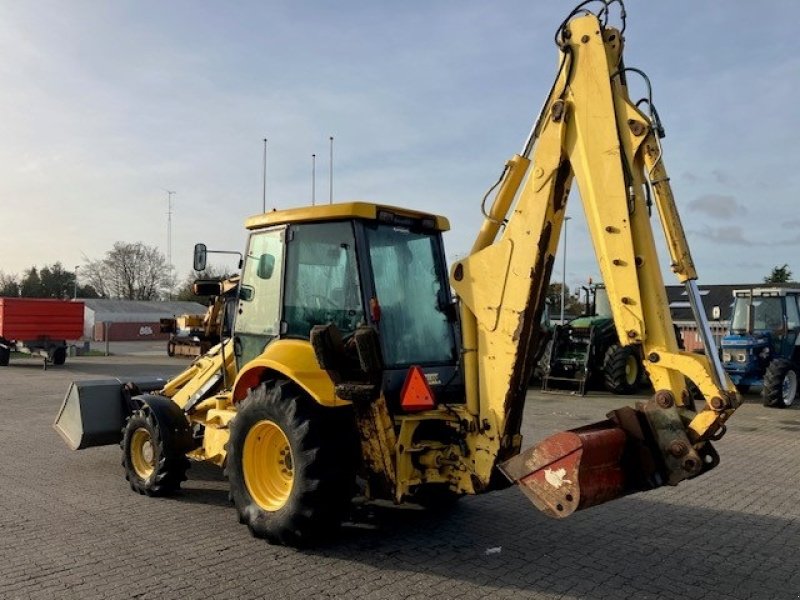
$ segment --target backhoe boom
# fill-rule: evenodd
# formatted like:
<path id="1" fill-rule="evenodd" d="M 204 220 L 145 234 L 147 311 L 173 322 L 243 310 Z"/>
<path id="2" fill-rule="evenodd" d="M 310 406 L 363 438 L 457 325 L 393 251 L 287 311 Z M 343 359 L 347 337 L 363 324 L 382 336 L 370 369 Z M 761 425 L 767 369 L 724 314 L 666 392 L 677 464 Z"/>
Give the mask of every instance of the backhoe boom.
<path id="1" fill-rule="evenodd" d="M 676 483 L 714 467 L 718 460 L 708 441 L 719 436 L 727 419 L 740 402 L 718 359 L 711 365 L 707 356 L 715 356 L 709 333 L 705 357 L 678 349 L 656 249 L 650 214 L 654 200 L 670 253 L 672 270 L 687 286 L 702 330 L 708 330 L 695 282 L 697 275 L 669 184 L 660 142 L 661 127 L 649 98 L 650 117 L 629 99 L 622 57 L 622 34 L 591 13 L 567 20 L 560 31 L 561 69 L 523 154 L 510 159 L 471 254 L 453 266 L 450 282 L 462 301 L 467 406 L 480 422 L 497 428 L 496 454 L 500 461 L 519 453 L 521 415 L 530 372 L 532 350 L 539 342 L 539 323 L 573 178 L 577 183 L 589 229 L 621 343 L 638 348 L 657 394 L 649 402 L 612 412 L 607 421 L 555 436 L 500 466 L 512 480 L 523 483 L 539 508 L 559 516 L 635 491 Z M 707 401 L 703 409 L 696 414 L 686 384 L 688 377 Z"/>

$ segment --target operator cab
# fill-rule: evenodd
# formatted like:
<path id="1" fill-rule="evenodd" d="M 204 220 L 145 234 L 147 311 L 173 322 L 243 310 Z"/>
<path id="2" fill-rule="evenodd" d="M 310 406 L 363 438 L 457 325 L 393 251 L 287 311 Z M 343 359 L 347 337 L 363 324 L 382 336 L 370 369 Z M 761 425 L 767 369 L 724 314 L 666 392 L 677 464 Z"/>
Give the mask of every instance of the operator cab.
<path id="1" fill-rule="evenodd" d="M 410 366 L 419 365 L 439 402 L 463 402 L 463 388 L 457 366 L 456 312 L 452 304 L 441 235 L 449 226 L 445 218 L 401 209 L 359 202 L 276 211 L 248 219 L 246 226 L 251 230 L 243 269 L 237 318 L 234 329 L 234 348 L 238 368 L 257 357 L 275 338 L 308 340 L 313 326 L 334 324 L 345 340 L 361 326 L 372 326 L 378 331 L 384 366 L 383 389 L 390 404 L 397 401 Z"/>

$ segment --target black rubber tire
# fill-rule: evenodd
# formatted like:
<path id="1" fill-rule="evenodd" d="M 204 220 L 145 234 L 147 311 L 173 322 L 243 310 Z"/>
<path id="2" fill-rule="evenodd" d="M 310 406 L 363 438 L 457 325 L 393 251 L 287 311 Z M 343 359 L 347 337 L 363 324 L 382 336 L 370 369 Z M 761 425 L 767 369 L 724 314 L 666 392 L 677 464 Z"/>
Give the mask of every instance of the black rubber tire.
<path id="1" fill-rule="evenodd" d="M 762 392 L 764 406 L 776 408 L 785 408 L 793 404 L 796 400 L 797 396 L 796 392 L 798 388 L 798 367 L 792 362 L 788 360 L 780 358 L 776 358 L 769 364 L 764 377 Z M 794 381 L 795 395 L 790 399 L 784 400 L 784 383 L 791 385 L 792 379 Z"/>
<path id="2" fill-rule="evenodd" d="M 8 366 L 10 361 L 10 356 L 11 352 L 9 348 L 0 347 L 0 366 Z"/>
<path id="3" fill-rule="evenodd" d="M 638 390 L 642 377 L 642 366 L 635 348 L 631 346 L 621 346 L 616 344 L 609 347 L 605 355 L 603 363 L 603 370 L 606 388 L 610 393 L 625 395 L 633 394 Z M 633 378 L 628 372 L 627 366 L 636 364 L 636 370 Z"/>
<path id="4" fill-rule="evenodd" d="M 161 426 L 150 408 L 146 405 L 132 413 L 124 425 L 121 446 L 123 453 L 122 465 L 131 488 L 138 493 L 149 496 L 163 496 L 175 493 L 186 478 L 189 462 L 184 453 L 178 450 L 174 441 L 169 437 L 173 435 L 170 428 Z M 146 478 L 141 477 L 134 468 L 131 450 L 133 434 L 140 429 L 145 429 L 150 437 L 154 462 L 153 472 Z"/>
<path id="5" fill-rule="evenodd" d="M 65 364 L 67 355 L 67 347 L 61 346 L 54 349 L 52 357 L 52 361 L 54 365 L 61 365 Z"/>
<path id="6" fill-rule="evenodd" d="M 293 546 L 306 546 L 328 536 L 337 529 L 346 515 L 355 489 L 355 456 L 352 449 L 357 440 L 351 411 L 347 409 L 330 409 L 322 407 L 294 384 L 285 380 L 264 382 L 250 390 L 231 423 L 225 471 L 230 483 L 231 494 L 241 522 L 247 525 L 253 536 L 266 539 L 273 544 Z M 279 428 L 288 441 L 292 459 L 293 481 L 288 497 L 280 508 L 270 511 L 264 509 L 253 498 L 245 481 L 243 466 L 243 450 L 248 433 L 255 425 L 264 420 L 270 421 Z"/>

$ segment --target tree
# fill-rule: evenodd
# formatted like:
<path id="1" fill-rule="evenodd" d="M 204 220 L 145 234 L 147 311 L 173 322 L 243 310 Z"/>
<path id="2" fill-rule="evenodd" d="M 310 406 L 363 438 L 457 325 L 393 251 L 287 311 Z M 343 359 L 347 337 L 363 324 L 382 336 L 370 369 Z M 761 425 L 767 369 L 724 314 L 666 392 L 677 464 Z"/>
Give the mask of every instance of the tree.
<path id="1" fill-rule="evenodd" d="M 90 285 L 80 285 L 79 283 L 77 291 L 77 298 L 81 299 L 85 299 L 100 298 L 100 294 Z"/>
<path id="2" fill-rule="evenodd" d="M 16 297 L 20 295 L 20 285 L 17 279 L 17 275 L 6 275 L 4 272 L 0 271 L 0 296 L 11 297 Z"/>
<path id="3" fill-rule="evenodd" d="M 787 263 L 780 266 L 775 266 L 767 277 L 764 278 L 764 283 L 786 283 L 792 281 L 792 272 L 789 268 Z"/>
<path id="4" fill-rule="evenodd" d="M 40 290 L 39 297 L 54 298 L 66 298 L 70 297 L 74 294 L 76 281 L 74 272 L 66 272 L 59 261 L 52 265 L 46 266 L 41 269 L 39 273 L 40 281 Z"/>
<path id="5" fill-rule="evenodd" d="M 81 274 L 95 291 L 103 297 L 117 298 L 133 300 L 155 300 L 166 294 L 170 288 L 171 280 L 170 268 L 163 254 L 155 247 L 151 247 L 139 242 L 134 243 L 116 242 L 111 250 L 107 251 L 104 259 L 89 260 L 81 270 Z"/>
<path id="6" fill-rule="evenodd" d="M 37 268 L 34 266 L 27 270 L 26 270 L 20 285 L 20 295 L 24 297 L 41 297 L 41 280 Z"/>
<path id="7" fill-rule="evenodd" d="M 547 296 L 550 302 L 550 313 L 554 319 L 560 317 L 561 309 L 561 293 L 562 283 L 552 283 L 548 285 Z M 575 316 L 584 313 L 585 307 L 577 295 L 571 295 L 569 286 L 565 286 L 565 315 Z"/>
<path id="8" fill-rule="evenodd" d="M 193 293 L 193 284 L 196 279 L 211 279 L 222 280 L 231 276 L 225 269 L 220 269 L 212 265 L 208 265 L 204 271 L 198 272 L 192 270 L 187 274 L 186 278 L 177 293 L 176 299 L 183 301 L 191 301 L 203 304 L 209 299 L 198 296 Z"/>

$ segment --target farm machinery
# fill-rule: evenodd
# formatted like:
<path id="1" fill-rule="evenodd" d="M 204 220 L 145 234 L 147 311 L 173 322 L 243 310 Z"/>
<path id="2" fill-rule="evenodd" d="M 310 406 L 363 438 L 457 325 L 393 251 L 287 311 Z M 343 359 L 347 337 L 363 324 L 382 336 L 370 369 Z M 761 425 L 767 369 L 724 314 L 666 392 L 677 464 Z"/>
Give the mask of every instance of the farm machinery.
<path id="1" fill-rule="evenodd" d="M 686 287 L 706 350 L 714 347 L 696 282 L 697 275 L 673 198 L 663 158 L 663 128 L 650 96 L 640 102 L 629 98 L 627 77 L 643 73 L 624 66 L 622 28 L 608 25 L 611 0 L 595 15 L 579 4 L 555 32 L 561 64 L 523 149 L 505 164 L 471 251 L 447 270 L 442 235 L 450 226 L 446 217 L 367 201 L 294 208 L 259 214 L 246 220 L 248 239 L 232 334 L 159 389 L 113 383 L 90 399 L 73 383 L 55 425 L 75 448 L 120 441 L 126 477 L 134 491 L 155 497 L 178 491 L 190 460 L 210 462 L 225 469 L 238 518 L 255 535 L 279 544 L 307 545 L 337 529 L 356 493 L 368 499 L 443 505 L 460 496 L 487 493 L 515 483 L 546 514 L 559 518 L 616 498 L 696 478 L 719 464 L 712 445 L 741 401 L 714 351 L 699 356 L 679 349 L 670 316 L 649 214 L 658 215 L 666 238 L 672 271 Z M 552 436 L 523 452 L 521 430 L 529 378 L 542 332 L 540 322 L 572 182 L 577 182 L 620 344 L 641 355 L 656 393 L 648 400 L 612 411 L 606 420 Z M 689 378 L 705 400 L 698 410 L 686 387 Z M 194 268 L 204 267 L 205 247 L 199 247 Z"/>

